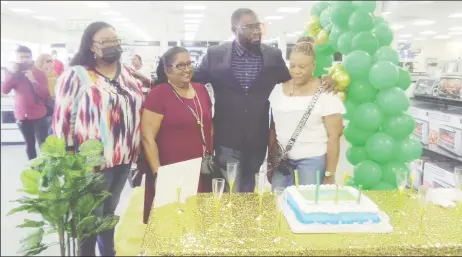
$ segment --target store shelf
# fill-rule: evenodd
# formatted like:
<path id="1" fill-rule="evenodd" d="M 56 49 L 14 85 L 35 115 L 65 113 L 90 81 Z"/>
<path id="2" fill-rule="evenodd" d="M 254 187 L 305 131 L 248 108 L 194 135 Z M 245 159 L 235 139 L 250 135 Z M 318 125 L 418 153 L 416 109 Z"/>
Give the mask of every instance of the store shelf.
<path id="1" fill-rule="evenodd" d="M 423 150 L 422 156 L 427 156 L 432 158 L 430 159 L 446 159 L 448 160 L 460 162 L 461 165 L 462 163 L 462 157 L 459 157 L 459 158 L 452 155 L 447 154 L 443 152 L 438 152 L 428 148 L 427 146 L 423 145 Z"/>
<path id="2" fill-rule="evenodd" d="M 421 102 L 430 103 L 440 104 L 445 106 L 449 106 L 462 107 L 462 103 L 461 101 L 446 99 L 437 98 L 422 96 L 415 96 L 410 98 L 411 101 Z"/>

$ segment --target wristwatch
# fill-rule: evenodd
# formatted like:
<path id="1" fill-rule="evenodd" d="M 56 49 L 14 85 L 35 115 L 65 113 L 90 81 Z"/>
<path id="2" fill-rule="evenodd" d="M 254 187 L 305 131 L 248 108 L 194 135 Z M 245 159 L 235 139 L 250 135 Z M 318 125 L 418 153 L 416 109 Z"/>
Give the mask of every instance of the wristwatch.
<path id="1" fill-rule="evenodd" d="M 325 173 L 325 177 L 329 177 L 334 176 L 335 173 L 334 172 L 326 171 Z"/>

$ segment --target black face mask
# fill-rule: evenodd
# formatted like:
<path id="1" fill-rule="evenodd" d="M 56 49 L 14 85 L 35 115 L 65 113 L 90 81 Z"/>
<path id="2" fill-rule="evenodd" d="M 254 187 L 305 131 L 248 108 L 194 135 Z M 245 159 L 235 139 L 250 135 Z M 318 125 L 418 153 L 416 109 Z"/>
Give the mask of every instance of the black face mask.
<path id="1" fill-rule="evenodd" d="M 107 47 L 102 49 L 101 48 L 102 54 L 102 60 L 106 62 L 106 63 L 110 63 L 110 64 L 120 60 L 121 56 L 121 55 L 123 51 L 120 45 L 118 45 L 116 46 Z"/>

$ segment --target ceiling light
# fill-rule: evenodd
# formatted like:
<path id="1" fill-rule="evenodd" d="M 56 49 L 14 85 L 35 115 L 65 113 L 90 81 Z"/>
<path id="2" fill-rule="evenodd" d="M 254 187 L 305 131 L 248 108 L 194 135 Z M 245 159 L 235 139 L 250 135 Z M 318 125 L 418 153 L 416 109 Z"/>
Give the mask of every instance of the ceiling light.
<path id="1" fill-rule="evenodd" d="M 292 34 L 286 34 L 287 37 L 295 37 L 298 35 Z"/>
<path id="2" fill-rule="evenodd" d="M 13 8 L 11 9 L 13 12 L 20 13 L 33 13 L 35 12 L 29 9 L 21 8 Z"/>
<path id="3" fill-rule="evenodd" d="M 438 35 L 433 38 L 438 39 L 448 39 L 452 37 L 449 35 Z"/>
<path id="4" fill-rule="evenodd" d="M 462 31 L 462 27 L 458 26 L 454 27 L 448 28 L 448 30 L 453 31 Z"/>
<path id="5" fill-rule="evenodd" d="M 101 12 L 101 14 L 106 16 L 113 15 L 120 15 L 120 13 L 115 11 L 105 11 Z"/>
<path id="6" fill-rule="evenodd" d="M 423 31 L 421 32 L 420 33 L 420 34 L 425 35 L 433 35 L 438 33 L 434 31 Z"/>
<path id="7" fill-rule="evenodd" d="M 127 22 L 130 20 L 126 18 L 115 18 L 114 21 L 117 22 Z"/>
<path id="8" fill-rule="evenodd" d="M 107 8 L 109 7 L 108 3 L 104 2 L 96 1 L 86 1 L 85 3 L 88 7 L 93 8 Z"/>
<path id="9" fill-rule="evenodd" d="M 185 14 L 185 16 L 183 17 L 188 18 L 203 18 L 204 16 L 204 14 Z"/>
<path id="10" fill-rule="evenodd" d="M 195 5 L 188 5 L 184 6 L 184 9 L 187 10 L 204 10 L 208 7 L 205 6 Z"/>
<path id="11" fill-rule="evenodd" d="M 409 34 L 403 34 L 398 36 L 401 38 L 410 38 L 414 36 L 410 34 Z"/>
<path id="12" fill-rule="evenodd" d="M 305 32 L 303 31 L 298 31 L 294 32 L 294 34 L 303 34 Z"/>
<path id="13" fill-rule="evenodd" d="M 8 1 L 1 1 L 1 4 L 8 4 Z"/>
<path id="14" fill-rule="evenodd" d="M 185 27 L 185 31 L 190 31 L 194 32 L 198 30 L 198 28 L 196 27 Z"/>
<path id="15" fill-rule="evenodd" d="M 404 39 L 399 39 L 396 41 L 401 42 L 408 42 L 408 40 Z"/>
<path id="16" fill-rule="evenodd" d="M 265 19 L 268 20 L 279 20 L 283 19 L 283 16 L 266 16 Z"/>
<path id="17" fill-rule="evenodd" d="M 130 22 L 126 23 L 124 23 L 121 25 L 128 27 L 136 26 L 134 23 Z"/>
<path id="18" fill-rule="evenodd" d="M 425 38 L 421 37 L 417 37 L 413 39 L 417 41 L 425 40 Z"/>
<path id="19" fill-rule="evenodd" d="M 404 28 L 404 26 L 402 25 L 393 25 L 389 27 L 394 30 L 398 30 Z"/>
<path id="20" fill-rule="evenodd" d="M 302 8 L 294 7 L 282 7 L 278 9 L 277 12 L 282 13 L 295 13 L 299 12 Z"/>
<path id="21" fill-rule="evenodd" d="M 201 20 L 193 19 L 195 20 L 184 20 L 184 23 L 196 24 L 200 24 L 201 22 Z"/>
<path id="22" fill-rule="evenodd" d="M 462 13 L 455 13 L 448 16 L 450 18 L 462 18 Z"/>
<path id="23" fill-rule="evenodd" d="M 34 18 L 41 20 L 47 20 L 51 21 L 52 20 L 57 20 L 55 18 L 47 16 L 37 16 Z"/>
<path id="24" fill-rule="evenodd" d="M 451 31 L 447 33 L 450 35 L 462 35 L 462 31 Z"/>
<path id="25" fill-rule="evenodd" d="M 430 25 L 435 23 L 435 21 L 433 20 L 420 20 L 415 22 L 414 21 L 413 25 Z"/>

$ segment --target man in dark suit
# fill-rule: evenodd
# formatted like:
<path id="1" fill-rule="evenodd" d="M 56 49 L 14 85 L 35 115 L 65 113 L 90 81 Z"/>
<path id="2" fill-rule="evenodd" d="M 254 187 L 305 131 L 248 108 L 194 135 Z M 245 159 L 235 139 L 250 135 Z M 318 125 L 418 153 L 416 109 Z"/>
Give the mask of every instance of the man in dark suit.
<path id="1" fill-rule="evenodd" d="M 213 86 L 215 99 L 214 132 L 214 147 L 217 159 L 226 170 L 226 163 L 235 162 L 239 163 L 234 189 L 238 192 L 253 192 L 255 184 L 255 176 L 263 162 L 265 158 L 269 135 L 269 96 L 275 85 L 291 79 L 288 69 L 283 59 L 281 50 L 261 44 L 261 24 L 256 14 L 251 9 L 241 8 L 234 12 L 231 19 L 232 29 L 236 39 L 232 42 L 227 42 L 217 46 L 209 47 L 199 67 L 195 72 L 193 80 L 204 84 L 209 83 Z"/>

